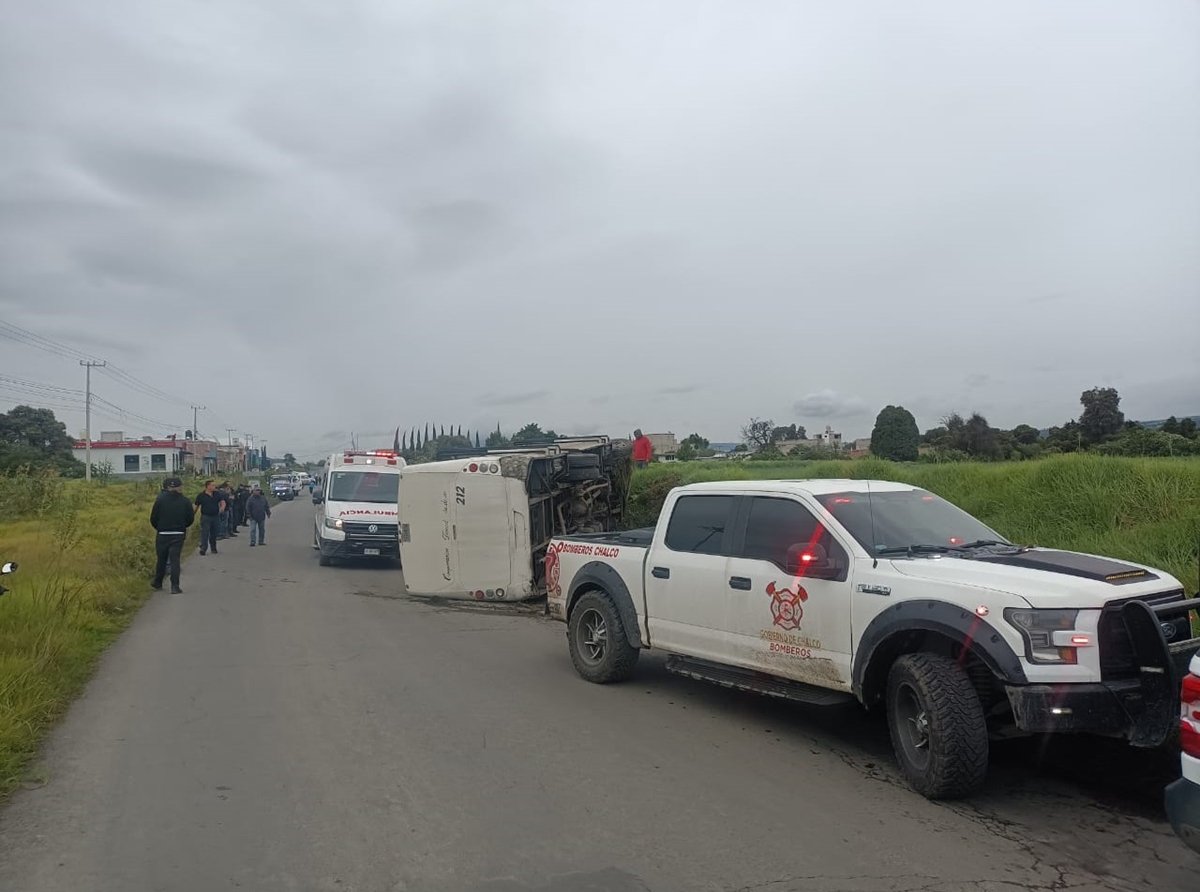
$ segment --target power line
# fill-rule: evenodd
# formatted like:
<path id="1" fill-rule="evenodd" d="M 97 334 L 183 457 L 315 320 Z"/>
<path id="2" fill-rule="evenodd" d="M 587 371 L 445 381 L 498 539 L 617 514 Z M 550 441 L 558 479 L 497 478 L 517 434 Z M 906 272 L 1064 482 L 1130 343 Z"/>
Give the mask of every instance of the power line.
<path id="1" fill-rule="evenodd" d="M 170 394 L 152 385 L 147 383 L 118 367 L 110 365 L 103 371 L 108 377 L 144 395 L 166 402 L 177 403 L 183 405 L 189 405 L 189 400 Z"/>
<path id="2" fill-rule="evenodd" d="M 30 381 L 0 374 L 0 383 L 17 388 L 27 389 L 32 392 L 42 392 L 82 398 L 85 394 L 82 390 L 43 383 L 43 382 Z"/>
<path id="3" fill-rule="evenodd" d="M 0 336 L 51 354 L 89 364 L 99 369 L 101 373 L 141 395 L 195 409 L 191 401 L 170 393 L 133 375 L 120 367 L 105 363 L 97 357 L 9 322 L 0 320 Z M 124 415 L 150 424 L 162 423 L 120 408 L 111 403 L 106 403 Z M 214 413 L 210 413 L 220 428 L 229 426 Z M 27 386 L 36 387 L 36 382 L 22 382 Z"/>
<path id="4" fill-rule="evenodd" d="M 57 341 L 40 335 L 9 322 L 0 321 L 0 336 L 53 354 L 82 361 L 100 362 L 99 358 Z M 188 405 L 189 400 L 169 393 L 154 385 L 144 381 L 122 368 L 111 364 L 106 364 L 103 374 L 140 393 L 161 400 Z"/>
<path id="5" fill-rule="evenodd" d="M 79 360 L 96 360 L 96 357 L 62 344 L 10 323 L 0 320 L 0 336 L 21 343 L 68 358 Z"/>
<path id="6" fill-rule="evenodd" d="M 117 412 L 123 417 L 145 424 L 170 430 L 181 429 L 185 426 L 142 415 L 117 405 L 93 393 L 92 398 L 94 402 L 102 404 Z"/>

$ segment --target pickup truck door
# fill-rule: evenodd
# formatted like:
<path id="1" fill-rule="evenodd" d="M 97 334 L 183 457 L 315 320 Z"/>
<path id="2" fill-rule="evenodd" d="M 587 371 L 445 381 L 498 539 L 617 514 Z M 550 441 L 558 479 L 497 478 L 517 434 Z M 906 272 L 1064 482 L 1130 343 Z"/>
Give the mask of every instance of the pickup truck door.
<path id="1" fill-rule="evenodd" d="M 730 633 L 721 661 L 828 688 L 851 690 L 851 569 L 848 551 L 807 506 L 795 497 L 755 495 L 746 497 L 739 513 L 726 579 L 728 606 L 725 623 Z M 814 578 L 805 572 L 803 555 L 814 553 L 819 545 L 829 559 L 821 574 L 835 578 Z"/>
<path id="2" fill-rule="evenodd" d="M 665 530 L 657 531 L 644 568 L 648 631 L 651 646 L 675 653 L 716 660 L 723 649 L 729 555 L 737 495 L 683 495 L 675 501 Z"/>

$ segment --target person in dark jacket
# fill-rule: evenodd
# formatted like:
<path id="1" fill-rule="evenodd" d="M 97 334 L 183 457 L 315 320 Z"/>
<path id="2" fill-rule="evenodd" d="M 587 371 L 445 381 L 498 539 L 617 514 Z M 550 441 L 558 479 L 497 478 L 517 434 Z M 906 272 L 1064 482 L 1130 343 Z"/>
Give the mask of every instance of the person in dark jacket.
<path id="1" fill-rule="evenodd" d="M 216 492 L 223 502 L 218 516 L 217 529 L 217 540 L 224 540 L 237 535 L 232 522 L 233 500 L 232 489 L 226 480 L 217 487 Z"/>
<path id="2" fill-rule="evenodd" d="M 250 546 L 254 547 L 257 543 L 265 546 L 265 522 L 271 515 L 269 502 L 262 492 L 260 486 L 256 485 L 246 505 L 250 528 Z"/>
<path id="3" fill-rule="evenodd" d="M 160 590 L 169 565 L 171 592 L 177 594 L 183 592 L 180 586 L 181 568 L 181 553 L 187 530 L 194 520 L 194 509 L 181 491 L 182 483 L 179 477 L 170 477 L 165 481 L 163 490 L 156 499 L 150 514 L 150 522 L 156 531 L 155 547 L 157 558 L 155 573 L 151 584 L 153 589 Z"/>
<path id="4" fill-rule="evenodd" d="M 235 503 L 237 514 L 237 525 L 242 526 L 248 524 L 247 504 L 251 493 L 251 488 L 244 482 L 239 485 L 235 494 Z"/>
<path id="5" fill-rule="evenodd" d="M 200 514 L 200 555 L 205 555 L 210 546 L 213 553 L 217 554 L 218 525 L 220 513 L 225 507 L 224 500 L 215 488 L 214 481 L 206 480 L 204 486 L 204 491 L 199 494 L 194 501 L 196 507 Z"/>

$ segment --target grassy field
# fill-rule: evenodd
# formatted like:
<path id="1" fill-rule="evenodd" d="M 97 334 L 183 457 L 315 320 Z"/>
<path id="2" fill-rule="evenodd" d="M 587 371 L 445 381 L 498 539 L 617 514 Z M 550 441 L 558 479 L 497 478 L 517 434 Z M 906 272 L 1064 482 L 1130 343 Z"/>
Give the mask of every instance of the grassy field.
<path id="1" fill-rule="evenodd" d="M 149 511 L 162 480 L 103 484 L 23 476 L 0 479 L 0 504 L 5 508 L 0 523 L 0 561 L 18 562 L 18 572 L 4 580 L 11 591 L 0 599 L 0 799 L 21 782 L 25 765 L 50 723 L 61 713 L 86 680 L 98 656 L 128 622 L 150 593 L 149 580 L 154 568 L 153 532 L 148 523 Z M 186 480 L 183 492 L 191 499 L 201 489 L 200 481 Z M 190 530 L 187 543 L 194 548 L 198 537 L 198 522 Z"/>
<path id="2" fill-rule="evenodd" d="M 895 480 L 923 487 L 959 505 L 1013 541 L 1057 547 L 1133 560 L 1166 570 L 1182 580 L 1189 593 L 1200 591 L 1200 459 L 1119 458 L 1088 455 L 1066 455 L 1035 461 L 1008 463 L 897 464 L 879 460 L 816 462 L 701 462 L 656 465 L 635 474 L 630 496 L 631 526 L 652 523 L 670 487 L 683 483 L 729 479 L 864 478 Z"/>

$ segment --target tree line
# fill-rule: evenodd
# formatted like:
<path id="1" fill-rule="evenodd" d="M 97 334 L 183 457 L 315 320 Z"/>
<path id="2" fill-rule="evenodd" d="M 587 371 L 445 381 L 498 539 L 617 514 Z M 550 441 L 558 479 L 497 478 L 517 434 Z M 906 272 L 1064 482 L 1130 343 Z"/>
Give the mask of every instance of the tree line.
<path id="1" fill-rule="evenodd" d="M 900 461 L 993 461 L 1034 459 L 1045 455 L 1089 451 L 1107 455 L 1146 456 L 1200 455 L 1200 440 L 1193 418 L 1178 419 L 1173 416 L 1155 429 L 1126 419 L 1120 408 L 1120 395 L 1114 387 L 1097 387 L 1083 392 L 1079 398 L 1083 409 L 1078 418 L 1050 428 L 1044 433 L 1030 424 L 1020 424 L 1009 430 L 992 427 L 984 416 L 976 412 L 965 418 L 955 412 L 946 416 L 937 426 L 920 434 L 913 415 L 901 406 L 887 406 L 879 413 L 872 432 L 871 451 L 874 456 Z"/>

